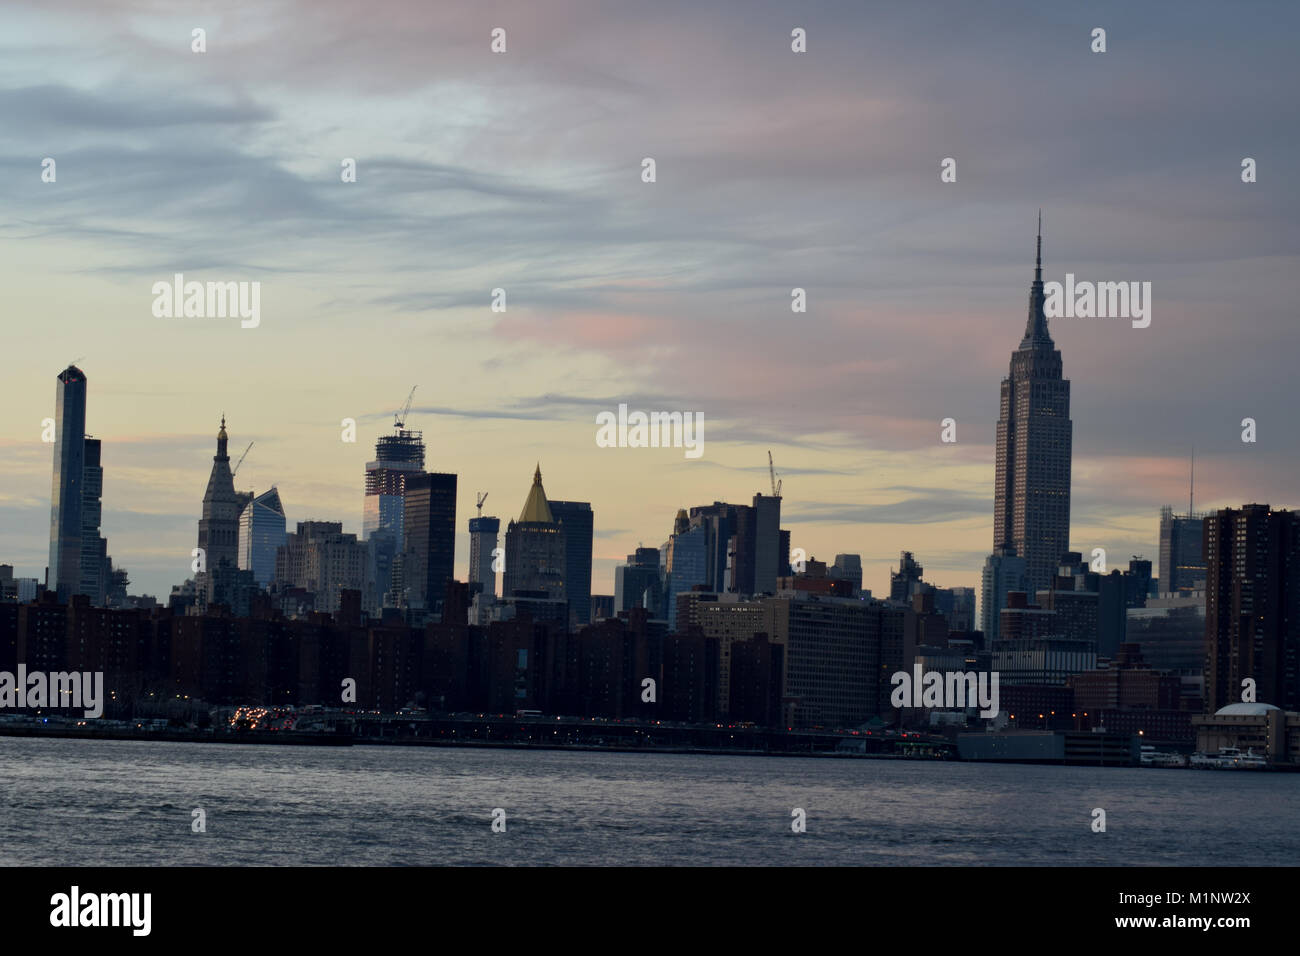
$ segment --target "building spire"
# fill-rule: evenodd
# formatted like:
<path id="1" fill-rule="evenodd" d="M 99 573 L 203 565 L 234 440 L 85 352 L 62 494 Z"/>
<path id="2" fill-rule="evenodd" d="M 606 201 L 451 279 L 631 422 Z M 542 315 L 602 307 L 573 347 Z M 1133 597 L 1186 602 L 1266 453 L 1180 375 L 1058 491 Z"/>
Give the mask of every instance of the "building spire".
<path id="1" fill-rule="evenodd" d="M 539 462 L 535 472 L 533 484 L 529 492 L 519 520 L 520 523 L 537 523 L 554 524 L 554 518 L 542 486 Z"/>
<path id="2" fill-rule="evenodd" d="M 1041 282 L 1041 235 L 1042 231 L 1041 226 L 1041 207 L 1038 212 L 1038 225 L 1036 255 L 1035 280 Z"/>
<path id="3" fill-rule="evenodd" d="M 1046 345 L 1050 346 L 1054 344 L 1049 333 L 1045 311 L 1045 294 L 1042 280 L 1041 249 L 1042 244 L 1041 227 L 1041 208 L 1038 215 L 1038 227 L 1034 278 L 1031 289 L 1025 336 L 1020 344 L 1021 349 L 1031 348 L 1038 345 Z"/>

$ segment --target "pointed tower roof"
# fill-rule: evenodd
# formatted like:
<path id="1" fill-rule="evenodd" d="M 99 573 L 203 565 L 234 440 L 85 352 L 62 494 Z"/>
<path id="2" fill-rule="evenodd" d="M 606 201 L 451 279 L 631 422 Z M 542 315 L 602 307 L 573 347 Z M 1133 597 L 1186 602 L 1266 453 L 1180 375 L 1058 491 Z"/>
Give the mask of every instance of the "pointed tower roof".
<path id="1" fill-rule="evenodd" d="M 285 514 L 280 497 L 279 498 L 277 486 L 272 486 L 271 489 L 254 498 L 252 502 L 281 516 Z"/>
<path id="2" fill-rule="evenodd" d="M 1042 279 L 1041 254 L 1041 208 L 1039 212 L 1035 272 L 1030 295 L 1027 324 L 1024 338 L 1020 344 L 1021 349 L 1031 348 L 1038 345 L 1054 345 L 1048 329 L 1047 319 L 1044 308 L 1045 298 Z"/>
<path id="3" fill-rule="evenodd" d="M 546 495 L 543 488 L 540 470 L 540 463 L 538 463 L 535 473 L 532 487 L 531 487 L 522 512 L 519 519 L 520 523 L 544 523 L 551 524 L 555 523 Z"/>

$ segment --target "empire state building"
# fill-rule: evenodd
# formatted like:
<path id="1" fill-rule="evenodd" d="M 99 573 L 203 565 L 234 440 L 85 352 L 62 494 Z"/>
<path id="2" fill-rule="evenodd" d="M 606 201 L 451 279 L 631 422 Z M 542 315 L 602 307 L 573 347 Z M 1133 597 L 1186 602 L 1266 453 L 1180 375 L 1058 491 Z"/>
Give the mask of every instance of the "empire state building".
<path id="1" fill-rule="evenodd" d="M 1070 381 L 1063 379 L 1062 357 L 1049 334 L 1045 312 L 1041 260 L 1041 217 L 1040 213 L 1035 272 L 1030 294 L 1025 335 L 1011 357 L 1009 375 L 1001 381 L 1000 412 L 996 437 L 996 460 L 994 548 L 1012 549 L 1025 560 L 1031 603 L 1037 590 L 1048 588 L 1062 557 L 1069 549 L 1072 425 L 1069 415 Z"/>

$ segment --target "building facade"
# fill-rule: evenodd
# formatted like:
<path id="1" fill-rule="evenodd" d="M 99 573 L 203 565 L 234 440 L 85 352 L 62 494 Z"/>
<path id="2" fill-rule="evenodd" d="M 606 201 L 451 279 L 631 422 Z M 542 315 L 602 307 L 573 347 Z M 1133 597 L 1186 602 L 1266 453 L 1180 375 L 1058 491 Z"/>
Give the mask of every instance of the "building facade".
<path id="1" fill-rule="evenodd" d="M 544 489 L 539 464 L 518 521 L 512 521 L 507 525 L 502 598 L 507 598 L 518 592 L 540 593 L 553 600 L 567 600 L 566 563 L 566 539 L 550 508 Z"/>
<path id="2" fill-rule="evenodd" d="M 553 518 L 559 524 L 565 544 L 565 589 L 571 614 L 570 628 L 577 629 L 591 623 L 591 592 L 594 520 L 590 502 L 550 500 L 548 502 Z"/>
<path id="3" fill-rule="evenodd" d="M 270 490 L 252 499 L 240 514 L 238 559 L 238 568 L 253 571 L 254 579 L 259 587 L 266 588 L 274 581 L 277 549 L 286 542 L 287 534 L 286 517 L 277 489 L 274 485 Z"/>
<path id="4" fill-rule="evenodd" d="M 228 452 L 228 438 L 224 414 L 217 436 L 217 448 L 203 500 L 202 513 L 199 523 L 197 546 L 201 553 L 202 570 L 196 573 L 197 604 L 201 607 L 218 602 L 217 583 L 213 571 L 224 566 L 238 570 L 239 518 L 244 508 L 252 499 L 252 493 L 240 493 L 235 491 Z"/>
<path id="5" fill-rule="evenodd" d="M 454 473 L 420 473 L 408 474 L 405 483 L 403 514 L 403 562 L 402 566 L 405 605 L 412 608 L 435 612 L 440 608 L 449 582 L 454 579 L 457 477 Z"/>
<path id="6" fill-rule="evenodd" d="M 1271 704 L 1288 711 L 1300 711 L 1300 513 L 1272 509 L 1266 504 L 1248 504 L 1239 509 L 1223 509 L 1206 517 L 1204 531 L 1208 579 L 1206 585 L 1206 691 L 1208 708 L 1214 710 L 1243 701 L 1244 680 L 1254 680 L 1254 701 Z"/>
<path id="7" fill-rule="evenodd" d="M 84 504 L 85 435 L 87 384 L 84 372 L 71 365 L 57 376 L 54 454 L 51 505 L 49 560 L 46 586 L 65 602 L 80 589 L 82 578 L 81 552 L 84 529 L 82 511 Z"/>
<path id="8" fill-rule="evenodd" d="M 1048 588 L 1062 555 L 1068 551 L 1071 488 L 1072 424 L 1069 416 L 1070 382 L 1064 379 L 1061 355 L 1049 333 L 1044 309 L 1045 297 L 1042 279 L 1040 228 L 1034 280 L 1031 287 L 1026 332 L 1017 350 L 1012 354 L 1009 374 L 1001 383 L 1000 410 L 996 433 L 994 549 L 1011 548 L 1025 560 L 1029 594 Z"/>
<path id="9" fill-rule="evenodd" d="M 1175 515 L 1171 506 L 1165 505 L 1160 511 L 1159 565 L 1158 570 L 1161 593 L 1170 593 L 1200 589 L 1206 580 L 1207 568 L 1203 547 L 1204 520 L 1206 516 L 1202 514 Z"/>
<path id="10" fill-rule="evenodd" d="M 1001 612 L 1007 605 L 1007 595 L 1011 592 L 1027 592 L 1028 588 L 1025 560 L 1016 554 L 1014 547 L 997 548 L 986 559 L 982 573 L 980 605 L 980 628 L 984 635 L 985 646 L 999 638 Z"/>

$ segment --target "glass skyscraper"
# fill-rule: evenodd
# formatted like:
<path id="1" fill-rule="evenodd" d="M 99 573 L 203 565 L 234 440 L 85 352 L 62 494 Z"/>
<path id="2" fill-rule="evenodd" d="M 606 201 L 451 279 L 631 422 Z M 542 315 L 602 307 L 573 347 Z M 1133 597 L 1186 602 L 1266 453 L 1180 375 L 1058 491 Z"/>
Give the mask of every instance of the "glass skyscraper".
<path id="1" fill-rule="evenodd" d="M 593 540 L 593 513 L 589 502 L 549 500 L 549 506 L 553 517 L 560 525 L 561 534 L 565 541 L 565 589 L 570 608 L 571 624 L 578 628 L 585 626 L 590 623 Z"/>
<path id="2" fill-rule="evenodd" d="M 254 498 L 242 511 L 240 517 L 238 565 L 240 569 L 252 571 L 258 586 L 265 588 L 271 584 L 275 577 L 277 549 L 287 541 L 287 529 L 285 513 L 277 489 L 274 485 L 270 490 Z"/>
<path id="3" fill-rule="evenodd" d="M 87 383 L 84 372 L 71 365 L 57 376 L 54 461 L 51 500 L 49 563 L 47 570 L 47 588 L 57 591 L 60 602 L 80 591 L 82 579 L 81 550 L 84 530 L 83 525 L 85 451 L 85 430 Z"/>

